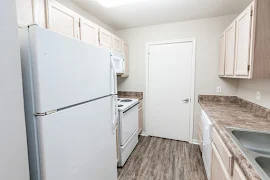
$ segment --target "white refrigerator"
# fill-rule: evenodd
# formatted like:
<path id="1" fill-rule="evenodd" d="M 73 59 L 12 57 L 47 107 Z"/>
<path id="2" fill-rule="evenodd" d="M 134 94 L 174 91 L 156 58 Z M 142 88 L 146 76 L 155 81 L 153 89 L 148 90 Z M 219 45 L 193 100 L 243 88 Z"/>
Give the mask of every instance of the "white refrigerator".
<path id="1" fill-rule="evenodd" d="M 117 96 L 115 80 L 116 76 L 111 63 L 111 55 L 108 50 L 96 47 L 75 39 L 41 28 L 36 25 L 32 25 L 26 28 L 20 28 L 20 34 L 23 80 L 26 118 L 31 180 L 117 180 L 117 174 L 116 139 L 115 129 L 117 122 Z"/>

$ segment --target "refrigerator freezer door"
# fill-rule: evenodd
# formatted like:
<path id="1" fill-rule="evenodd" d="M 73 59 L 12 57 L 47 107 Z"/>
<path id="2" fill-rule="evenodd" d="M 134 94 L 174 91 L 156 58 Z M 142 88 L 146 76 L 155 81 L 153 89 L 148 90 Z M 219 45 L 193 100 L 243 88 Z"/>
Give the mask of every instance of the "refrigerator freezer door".
<path id="1" fill-rule="evenodd" d="M 90 45 L 78 40 L 64 36 L 46 29 L 41 28 L 37 26 L 29 26 L 29 33 L 30 45 L 32 60 L 31 58 L 31 63 L 33 74 L 33 83 L 36 108 L 36 113 L 42 113 L 62 108 L 111 94 L 111 80 L 110 53 L 108 50 Z"/>
<path id="2" fill-rule="evenodd" d="M 41 159 L 41 168 L 42 180 L 94 180 L 117 180 L 116 138 L 112 126 L 111 113 L 112 109 L 111 105 L 112 97 L 108 97 L 63 110 L 53 114 L 41 117 L 38 117 L 38 125 L 40 141 L 39 143 Z"/>

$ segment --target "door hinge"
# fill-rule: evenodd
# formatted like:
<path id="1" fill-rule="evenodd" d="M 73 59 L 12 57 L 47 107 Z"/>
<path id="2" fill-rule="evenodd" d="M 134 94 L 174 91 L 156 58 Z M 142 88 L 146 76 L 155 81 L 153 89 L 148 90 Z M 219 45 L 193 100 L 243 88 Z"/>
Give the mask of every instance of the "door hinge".
<path id="1" fill-rule="evenodd" d="M 250 65 L 248 65 L 247 70 L 250 71 Z"/>
<path id="2" fill-rule="evenodd" d="M 251 16 L 253 16 L 253 10 L 251 10 Z"/>
<path id="3" fill-rule="evenodd" d="M 79 27 L 81 27 L 81 22 L 79 20 Z"/>

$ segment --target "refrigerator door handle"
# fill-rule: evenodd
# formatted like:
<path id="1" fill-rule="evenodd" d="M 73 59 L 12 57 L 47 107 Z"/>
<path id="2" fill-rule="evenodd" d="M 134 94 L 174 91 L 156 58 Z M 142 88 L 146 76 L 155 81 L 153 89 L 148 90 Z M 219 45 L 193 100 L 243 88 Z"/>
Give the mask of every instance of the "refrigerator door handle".
<path id="1" fill-rule="evenodd" d="M 113 61 L 113 57 L 111 55 L 111 65 L 113 72 L 113 76 L 114 78 L 112 84 L 113 82 L 112 92 L 113 90 L 112 94 L 117 94 L 117 75 L 115 66 Z"/>
<path id="2" fill-rule="evenodd" d="M 118 115 L 117 100 L 117 95 L 113 95 L 112 98 L 113 99 L 112 102 L 112 113 L 113 123 L 112 121 L 113 129 L 113 134 L 117 133 L 116 132 L 116 130 L 118 123 Z"/>

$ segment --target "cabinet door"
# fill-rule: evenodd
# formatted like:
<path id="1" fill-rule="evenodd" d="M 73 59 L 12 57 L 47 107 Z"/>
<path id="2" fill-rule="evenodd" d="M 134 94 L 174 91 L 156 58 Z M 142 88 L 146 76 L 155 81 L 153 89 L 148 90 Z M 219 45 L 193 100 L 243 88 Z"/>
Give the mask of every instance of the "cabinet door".
<path id="1" fill-rule="evenodd" d="M 49 10 L 48 19 L 48 28 L 59 33 L 75 38 L 79 38 L 79 30 L 78 32 L 79 24 L 79 16 L 75 13 L 67 8 L 54 1 L 50 0 L 48 3 Z"/>
<path id="2" fill-rule="evenodd" d="M 123 50 L 122 50 L 125 55 L 125 71 L 123 75 L 120 76 L 124 77 L 128 77 L 129 75 L 129 45 L 126 43 L 124 41 L 122 46 L 123 48 Z"/>
<path id="3" fill-rule="evenodd" d="M 235 55 L 235 32 L 236 28 L 235 26 L 235 22 L 234 22 L 226 29 L 225 34 L 226 43 L 225 44 L 225 75 L 228 76 L 233 76 L 234 74 Z"/>
<path id="4" fill-rule="evenodd" d="M 138 111 L 138 117 L 139 117 L 138 121 L 139 127 L 138 126 L 139 130 L 139 134 L 142 132 L 143 128 L 143 109 L 141 106 Z"/>
<path id="5" fill-rule="evenodd" d="M 102 28 L 100 28 L 99 33 L 99 40 L 100 46 L 107 47 L 107 48 L 111 48 L 112 46 L 112 35 L 111 33 L 107 31 Z"/>
<path id="6" fill-rule="evenodd" d="M 123 48 L 122 47 L 122 40 L 119 38 L 113 35 L 113 50 L 120 52 L 122 52 Z"/>
<path id="7" fill-rule="evenodd" d="M 252 15 L 251 17 L 252 10 L 252 6 L 249 6 L 236 20 L 236 40 L 235 65 L 235 75 L 244 76 L 245 76 L 249 75 L 249 71 L 250 59 L 251 35 Z"/>
<path id="8" fill-rule="evenodd" d="M 225 35 L 224 32 L 220 38 L 220 50 L 219 65 L 219 75 L 221 76 L 225 75 Z"/>
<path id="9" fill-rule="evenodd" d="M 80 18 L 80 30 L 81 40 L 87 43 L 95 45 L 98 45 L 98 26 L 90 21 L 84 18 Z"/>
<path id="10" fill-rule="evenodd" d="M 211 180 L 230 180 L 230 177 L 226 169 L 218 152 L 214 144 L 212 142 L 212 159 L 211 176 Z"/>
<path id="11" fill-rule="evenodd" d="M 232 180 L 246 180 L 246 179 L 243 173 L 237 163 L 235 163 L 233 174 L 233 176 Z"/>
<path id="12" fill-rule="evenodd" d="M 17 17 L 18 23 L 20 25 L 28 25 L 34 23 L 33 12 L 33 4 L 32 0 L 16 0 Z"/>

